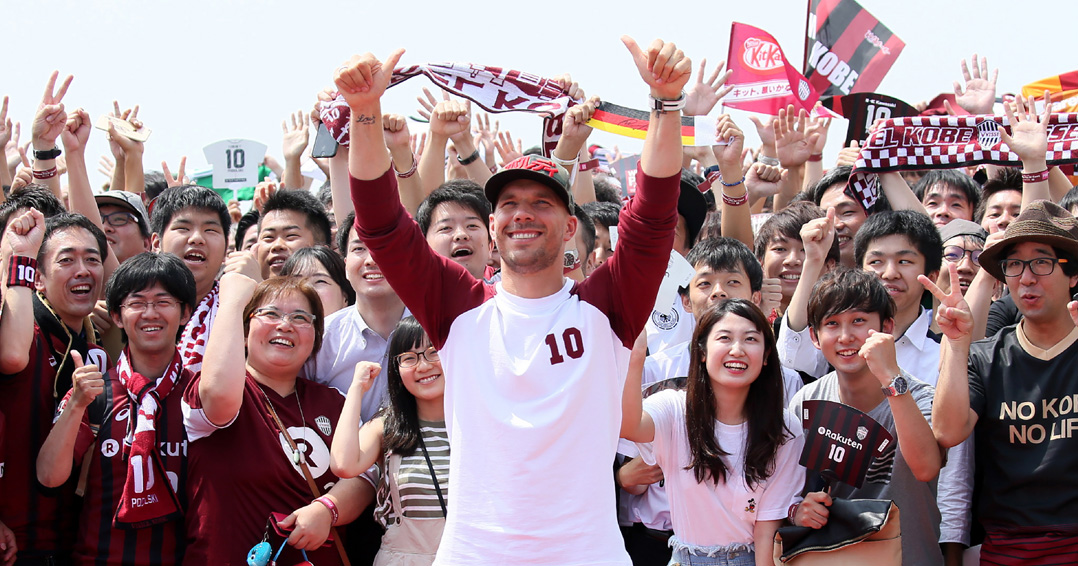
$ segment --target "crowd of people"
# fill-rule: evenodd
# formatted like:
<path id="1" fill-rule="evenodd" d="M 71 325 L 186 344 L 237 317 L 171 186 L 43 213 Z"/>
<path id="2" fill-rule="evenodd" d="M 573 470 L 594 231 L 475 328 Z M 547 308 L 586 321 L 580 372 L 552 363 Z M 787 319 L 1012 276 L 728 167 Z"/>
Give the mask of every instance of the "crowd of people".
<path id="1" fill-rule="evenodd" d="M 114 162 L 108 187 L 93 191 L 84 150 L 92 128 L 87 111 L 64 108 L 70 78 L 53 73 L 32 123 L 31 145 L 20 149 L 4 102 L 0 118 L 4 199 L 0 207 L 0 565 L 351 564 L 766 565 L 780 526 L 824 528 L 834 499 L 887 499 L 901 508 L 902 564 L 1078 564 L 1078 492 L 1068 482 L 1076 459 L 1078 328 L 1078 188 L 1046 159 L 1050 105 L 1039 113 L 1023 98 L 999 102 L 983 59 L 956 89 L 955 104 L 971 115 L 1005 114 L 1011 127 L 1000 135 L 1022 165 L 879 173 L 880 198 L 867 209 L 848 187 L 859 147 L 845 148 L 832 166 L 821 161 L 832 121 L 789 108 L 753 123 L 763 145 L 752 149 L 730 115 L 718 116 L 715 147 L 682 147 L 682 116 L 710 114 L 726 92 L 721 66 L 710 77 L 670 41 L 645 45 L 622 38 L 645 87 L 650 117 L 631 195 L 605 167 L 606 151 L 587 142 L 599 100 L 565 74 L 555 81 L 573 100 L 552 153 L 516 146 L 461 100 L 422 98 L 430 129 L 418 138 L 380 103 L 404 52 L 356 55 L 332 71 L 333 88 L 285 127 L 283 168 L 257 187 L 250 212 L 177 174 L 144 171 L 137 110 L 114 109 L 108 133 Z M 821 400 L 837 402 L 863 413 L 894 442 L 882 444 L 856 486 L 807 468 L 804 454 L 817 431 L 802 429 Z M 309 135 L 329 108 L 345 125 L 335 157 L 312 159 L 329 177 L 320 189 L 301 173 Z"/>

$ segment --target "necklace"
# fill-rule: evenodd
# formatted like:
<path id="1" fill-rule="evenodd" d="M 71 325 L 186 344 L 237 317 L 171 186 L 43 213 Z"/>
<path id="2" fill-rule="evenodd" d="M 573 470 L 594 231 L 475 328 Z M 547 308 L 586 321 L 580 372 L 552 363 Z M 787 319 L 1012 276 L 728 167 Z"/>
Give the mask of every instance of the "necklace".
<path id="1" fill-rule="evenodd" d="M 298 385 L 294 393 L 296 397 L 300 415 L 301 425 L 301 441 L 306 445 L 305 437 L 306 427 L 305 418 L 303 414 L 302 405 L 299 398 Z M 293 444 L 292 459 L 295 465 L 299 465 L 305 462 L 305 453 L 300 450 L 299 446 L 293 442 L 289 442 Z M 283 425 L 283 423 L 277 414 L 273 405 L 264 389 L 259 388 L 263 395 L 263 397 L 275 420 Z M 281 426 L 281 433 L 290 436 L 287 431 Z"/>

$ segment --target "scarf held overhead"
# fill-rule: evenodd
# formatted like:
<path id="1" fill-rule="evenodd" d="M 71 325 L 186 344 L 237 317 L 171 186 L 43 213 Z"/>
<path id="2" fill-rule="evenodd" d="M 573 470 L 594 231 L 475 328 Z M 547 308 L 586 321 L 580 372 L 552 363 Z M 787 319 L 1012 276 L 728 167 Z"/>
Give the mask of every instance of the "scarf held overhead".
<path id="1" fill-rule="evenodd" d="M 878 200 L 880 187 L 876 173 L 909 170 L 950 169 L 981 164 L 992 164 L 1006 166 L 1021 166 L 1021 160 L 1002 140 L 1000 128 L 1010 133 L 1009 123 L 1003 116 L 921 116 L 900 118 L 883 121 L 868 138 L 854 166 L 846 192 L 868 209 Z M 1046 159 L 1049 166 L 1078 162 L 1078 114 L 1051 114 L 1047 128 L 1048 148 Z"/>
<path id="2" fill-rule="evenodd" d="M 561 134 L 561 122 L 563 114 L 574 102 L 557 81 L 529 73 L 495 67 L 464 63 L 434 63 L 436 64 L 416 65 L 395 69 L 389 87 L 394 86 L 416 76 L 425 75 L 436 85 L 451 94 L 470 100 L 488 112 L 499 113 L 516 111 L 538 113 L 544 115 L 543 134 L 543 149 L 545 155 L 549 155 Z M 338 94 L 333 100 L 322 102 L 320 106 L 320 118 L 340 145 L 348 145 L 350 122 L 350 110 L 342 95 Z"/>

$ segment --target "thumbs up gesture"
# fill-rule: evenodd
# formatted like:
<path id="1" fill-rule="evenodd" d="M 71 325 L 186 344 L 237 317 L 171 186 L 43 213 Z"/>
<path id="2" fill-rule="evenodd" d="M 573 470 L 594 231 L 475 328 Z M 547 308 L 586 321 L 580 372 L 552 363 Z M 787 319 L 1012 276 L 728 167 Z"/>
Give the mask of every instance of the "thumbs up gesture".
<path id="1" fill-rule="evenodd" d="M 104 389 L 104 380 L 100 369 L 94 364 L 85 364 L 81 354 L 73 349 L 70 353 L 75 367 L 72 377 L 72 392 L 70 403 L 78 409 L 85 409 Z"/>

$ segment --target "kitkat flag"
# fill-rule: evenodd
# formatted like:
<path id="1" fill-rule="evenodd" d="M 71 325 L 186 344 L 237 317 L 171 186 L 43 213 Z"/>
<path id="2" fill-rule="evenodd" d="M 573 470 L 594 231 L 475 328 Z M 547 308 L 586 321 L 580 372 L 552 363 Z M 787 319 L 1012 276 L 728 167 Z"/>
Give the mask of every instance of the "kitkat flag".
<path id="1" fill-rule="evenodd" d="M 870 92 L 876 89 L 905 46 L 904 42 L 854 0 L 809 0 L 809 8 L 804 71 L 810 85 L 824 96 L 847 95 L 856 92 Z"/>
<path id="2" fill-rule="evenodd" d="M 745 24 L 733 22 L 728 57 L 728 67 L 732 74 L 727 83 L 734 88 L 723 100 L 724 106 L 777 116 L 779 110 L 791 104 L 812 112 L 820 95 L 786 58 L 774 37 L 761 29 Z"/>

